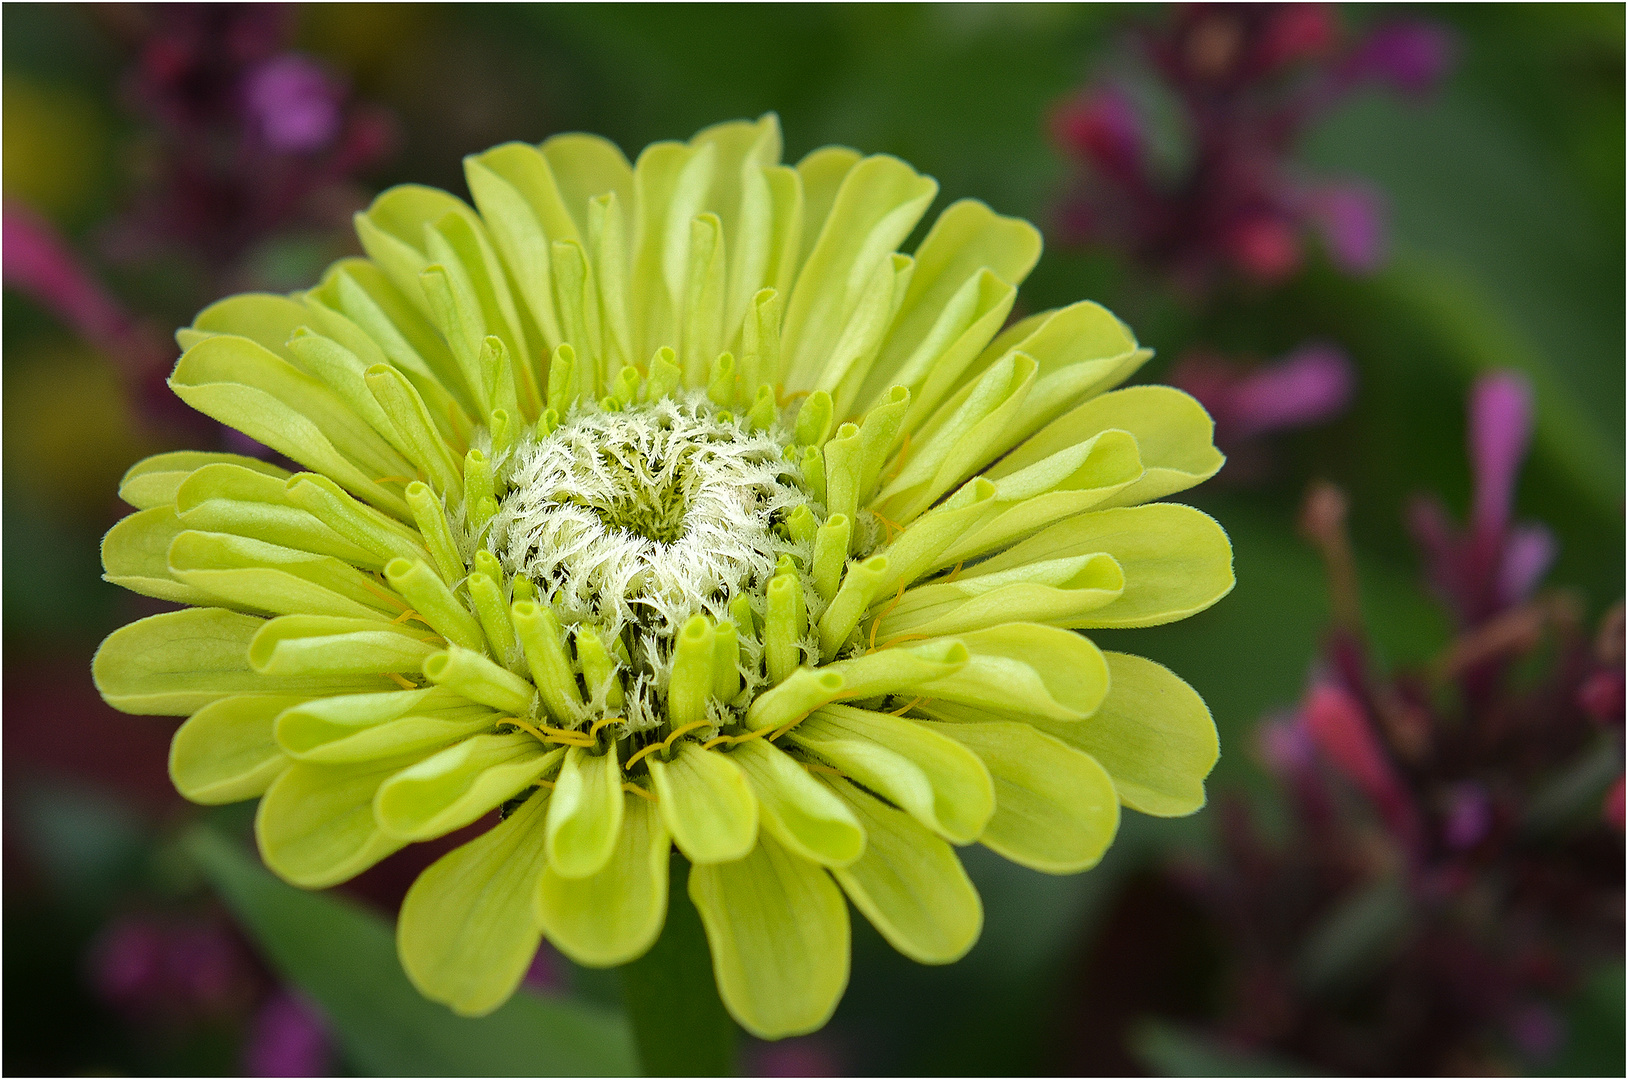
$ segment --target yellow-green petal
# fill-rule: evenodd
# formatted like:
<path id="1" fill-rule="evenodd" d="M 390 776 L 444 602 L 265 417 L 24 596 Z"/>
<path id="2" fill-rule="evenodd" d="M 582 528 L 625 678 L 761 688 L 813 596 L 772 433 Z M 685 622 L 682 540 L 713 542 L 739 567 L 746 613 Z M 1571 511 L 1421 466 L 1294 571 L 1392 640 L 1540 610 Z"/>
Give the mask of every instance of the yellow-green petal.
<path id="1" fill-rule="evenodd" d="M 333 764 L 374 760 L 417 752 L 433 752 L 461 738 L 491 727 L 500 715 L 439 686 L 426 689 L 320 698 L 288 709 L 276 719 L 275 734 L 280 748 L 294 759 Z"/>
<path id="2" fill-rule="evenodd" d="M 952 847 L 907 814 L 892 808 L 838 777 L 830 783 L 859 818 L 869 840 L 865 853 L 857 862 L 832 872 L 854 904 L 899 952 L 923 964 L 949 964 L 963 957 L 979 937 L 984 919 L 981 901 Z"/>
<path id="3" fill-rule="evenodd" d="M 1124 572 L 1126 586 L 1119 598 L 1084 617 L 1077 625 L 1088 627 L 1143 627 L 1179 620 L 1204 610 L 1226 595 L 1234 585 L 1230 542 L 1219 524 L 1201 511 L 1178 504 L 1159 503 L 1082 514 L 1052 526 L 1024 542 L 969 569 L 968 576 L 996 573 L 1033 562 L 1091 552 L 1104 552 L 1113 556 Z"/>
<path id="4" fill-rule="evenodd" d="M 620 769 L 614 744 L 606 753 L 596 756 L 579 747 L 570 748 L 564 758 L 550 803 L 546 826 L 549 862 L 552 870 L 563 877 L 584 878 L 598 873 L 614 853 L 625 810 Z"/>
<path id="5" fill-rule="evenodd" d="M 1106 653 L 1112 677 L 1112 689 L 1098 712 L 1083 724 L 1050 724 L 1038 721 L 1036 725 L 1095 758 L 1109 772 L 1121 802 L 1135 810 L 1161 817 L 1185 816 L 1205 805 L 1204 781 L 1219 757 L 1218 734 L 1210 713 L 1202 698 L 1188 684 L 1160 664 L 1130 654 Z"/>
<path id="6" fill-rule="evenodd" d="M 548 794 L 541 789 L 497 826 L 437 860 L 416 879 L 403 901 L 397 924 L 397 946 L 403 967 L 418 991 L 463 1016 L 485 1016 L 507 1001 L 519 985 L 539 946 L 541 933 L 530 912 L 531 897 L 545 864 L 542 823 Z"/>
<path id="7" fill-rule="evenodd" d="M 193 802 L 209 805 L 226 804 L 260 796 L 289 764 L 290 759 L 282 752 L 273 735 L 274 723 L 280 712 L 305 701 L 305 697 L 282 695 L 246 695 L 221 699 L 197 711 L 173 735 L 169 757 L 169 774 L 179 793 Z"/>
<path id="8" fill-rule="evenodd" d="M 739 767 L 722 753 L 702 749 L 697 743 L 680 742 L 670 761 L 663 762 L 655 755 L 646 757 L 662 817 L 677 846 L 696 864 L 725 862 L 741 858 L 751 849 L 758 832 L 758 803 Z"/>
<path id="9" fill-rule="evenodd" d="M 408 757 L 389 761 L 340 766 L 292 763 L 270 787 L 259 803 L 255 821 L 255 834 L 264 863 L 285 880 L 304 888 L 324 888 L 347 880 L 399 849 L 407 842 L 384 833 L 375 820 L 372 801 L 381 784 L 412 762 Z"/>
<path id="10" fill-rule="evenodd" d="M 120 499 L 139 510 L 175 504 L 178 488 L 194 472 L 209 464 L 224 463 L 238 466 L 283 480 L 289 475 L 286 470 L 272 464 L 241 455 L 217 452 L 193 451 L 174 451 L 148 457 L 131 466 L 121 480 L 118 491 Z"/>
<path id="11" fill-rule="evenodd" d="M 992 477 L 1007 475 L 1032 465 L 1048 456 L 1113 428 L 1134 435 L 1146 473 L 1136 482 L 1113 494 L 1103 505 L 1130 505 L 1147 502 L 1193 487 L 1216 474 L 1226 458 L 1213 445 L 1213 422 L 1201 404 L 1187 394 L 1169 386 L 1149 385 L 1124 388 L 1095 397 L 1043 428 L 990 471 Z"/>
<path id="12" fill-rule="evenodd" d="M 919 691 L 927 697 L 974 705 L 1015 718 L 1031 715 L 1058 720 L 1080 720 L 1096 712 L 1108 690 L 1108 669 L 1099 649 L 1087 639 L 1068 630 L 1030 623 L 1012 623 L 937 640 L 965 646 L 971 658 L 957 671 L 923 685 Z"/>
<path id="13" fill-rule="evenodd" d="M 990 775 L 976 755 L 951 739 L 903 718 L 840 705 L 822 707 L 785 737 L 792 744 L 892 800 L 928 828 L 956 844 L 975 842 L 994 810 L 994 790 Z"/>
<path id="14" fill-rule="evenodd" d="M 102 539 L 101 552 L 105 580 L 140 594 L 178 603 L 200 605 L 226 602 L 214 596 L 199 583 L 190 583 L 173 576 L 168 560 L 169 546 L 186 528 L 171 504 L 131 513 L 115 524 Z"/>
<path id="15" fill-rule="evenodd" d="M 380 786 L 374 801 L 374 815 L 383 831 L 405 841 L 428 840 L 464 827 L 533 784 L 563 757 L 561 749 L 549 750 L 528 734 L 477 735 L 404 769 Z"/>
<path id="16" fill-rule="evenodd" d="M 851 932 L 841 892 L 822 868 L 791 853 L 768 837 L 763 837 L 748 856 L 733 862 L 693 867 L 688 891 L 701 916 L 710 947 L 719 993 L 730 1014 L 750 1033 L 766 1040 L 817 1031 L 830 1018 L 848 982 Z"/>
<path id="17" fill-rule="evenodd" d="M 760 827 L 795 854 L 827 866 L 848 866 L 864 852 L 866 840 L 864 831 L 849 809 L 799 763 L 762 738 L 742 742 L 731 751 L 730 758 L 739 765 L 751 785 L 759 807 Z"/>
<path id="18" fill-rule="evenodd" d="M 626 805 L 613 856 L 599 872 L 586 878 L 565 878 L 547 868 L 536 883 L 533 911 L 551 943 L 576 962 L 591 967 L 611 967 L 640 957 L 659 937 L 666 917 L 671 842 L 657 809 L 643 798 L 624 793 Z"/>
<path id="19" fill-rule="evenodd" d="M 1095 759 L 1026 723 L 1009 722 L 947 723 L 934 728 L 973 750 L 986 765 L 995 783 L 996 808 L 979 841 L 1013 862 L 1047 873 L 1064 874 L 1086 870 L 1097 864 L 1112 842 L 1118 826 L 1119 804 L 1112 778 Z M 1100 714 L 1079 727 L 1099 723 Z"/>
<path id="20" fill-rule="evenodd" d="M 93 662 L 93 678 L 105 701 L 124 712 L 151 715 L 188 715 L 216 700 L 238 694 L 320 694 L 365 692 L 389 686 L 384 679 L 316 674 L 264 674 L 251 668 L 248 655 L 251 641 L 267 624 L 265 620 L 219 608 L 194 608 L 152 616 L 124 626 L 104 640 Z"/>

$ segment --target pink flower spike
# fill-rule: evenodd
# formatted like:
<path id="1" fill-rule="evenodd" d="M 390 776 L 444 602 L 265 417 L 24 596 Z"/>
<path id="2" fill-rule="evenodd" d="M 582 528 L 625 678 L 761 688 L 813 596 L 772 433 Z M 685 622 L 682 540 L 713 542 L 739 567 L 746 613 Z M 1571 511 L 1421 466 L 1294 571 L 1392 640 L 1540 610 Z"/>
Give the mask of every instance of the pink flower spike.
<path id="1" fill-rule="evenodd" d="M 1619 776 L 1602 803 L 1602 819 L 1612 828 L 1621 833 L 1625 828 L 1625 795 L 1624 776 Z"/>
<path id="2" fill-rule="evenodd" d="M 3 282 L 33 299 L 90 344 L 110 353 L 119 354 L 134 321 L 114 297 L 93 277 L 63 237 L 46 220 L 20 202 L 6 200 L 3 217 Z"/>
<path id="3" fill-rule="evenodd" d="M 1234 384 L 1230 393 L 1230 411 L 1233 422 L 1232 438 L 1247 438 L 1275 430 L 1310 426 L 1330 420 L 1347 409 L 1354 393 L 1355 373 L 1344 351 L 1332 345 L 1316 343 L 1302 346 L 1278 362 L 1255 370 Z"/>
<path id="4" fill-rule="evenodd" d="M 1482 538 L 1498 538 L 1509 525 L 1516 476 L 1527 451 L 1531 432 L 1531 392 L 1525 378 L 1511 372 L 1497 372 L 1480 378 L 1472 388 L 1470 397 L 1468 449 L 1475 480 L 1475 490 L 1472 517 L 1475 533 Z"/>
<path id="5" fill-rule="evenodd" d="M 1365 795 L 1400 839 L 1411 845 L 1418 838 L 1418 822 L 1411 798 L 1404 789 L 1376 736 L 1363 707 L 1348 691 L 1332 683 L 1322 682 L 1314 685 L 1307 696 L 1303 709 L 1307 727 L 1323 756 Z"/>

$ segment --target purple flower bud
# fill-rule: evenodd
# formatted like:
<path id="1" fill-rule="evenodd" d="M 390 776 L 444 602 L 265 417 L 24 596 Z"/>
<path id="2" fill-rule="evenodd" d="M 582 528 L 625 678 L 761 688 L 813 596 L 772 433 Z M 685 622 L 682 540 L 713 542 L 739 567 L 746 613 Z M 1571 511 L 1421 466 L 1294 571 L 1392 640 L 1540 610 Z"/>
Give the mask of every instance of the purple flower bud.
<path id="1" fill-rule="evenodd" d="M 130 917 L 118 921 L 106 929 L 92 948 L 90 959 L 90 977 L 94 989 L 103 1000 L 114 1005 L 140 1008 L 162 993 L 165 941 L 164 930 L 146 918 Z"/>
<path id="2" fill-rule="evenodd" d="M 1508 533 L 1500 559 L 1496 583 L 1498 602 L 1503 607 L 1513 606 L 1525 600 L 1531 595 L 1550 567 L 1556 554 L 1557 543 L 1551 531 L 1545 525 L 1533 523 L 1514 526 Z"/>
<path id="3" fill-rule="evenodd" d="M 1498 372 L 1480 378 L 1472 388 L 1470 397 L 1468 450 L 1475 479 L 1474 506 L 1472 516 L 1475 532 L 1481 537 L 1499 537 L 1508 526 L 1516 475 L 1527 450 L 1531 431 L 1530 389 L 1525 379 L 1511 372 Z"/>
<path id="4" fill-rule="evenodd" d="M 331 1063 L 330 1043 L 325 1021 L 317 1009 L 286 989 L 277 992 L 265 1002 L 256 1016 L 244 1053 L 243 1067 L 245 1075 L 263 1077 L 308 1077 L 329 1075 Z"/>
<path id="5" fill-rule="evenodd" d="M 1143 169 L 1144 138 L 1141 122 L 1132 103 L 1124 93 L 1115 87 L 1105 87 L 1084 94 L 1060 106 L 1052 115 L 1052 133 L 1057 142 L 1074 154 L 1087 160 L 1103 175 L 1119 184 L 1133 185 L 1139 182 Z"/>
<path id="6" fill-rule="evenodd" d="M 1456 42 L 1450 31 L 1437 24 L 1409 21 L 1399 21 L 1381 25 L 1372 32 L 1353 57 L 1352 69 L 1355 76 L 1388 83 L 1400 92 L 1413 96 L 1423 95 L 1434 89 L 1452 64 L 1456 50 Z"/>
<path id="7" fill-rule="evenodd" d="M 1303 345 L 1278 362 L 1255 369 L 1234 384 L 1230 392 L 1231 438 L 1246 438 L 1277 430 L 1310 426 L 1327 421 L 1346 410 L 1354 393 L 1355 375 L 1345 351 L 1327 343 L 1315 343 Z"/>
<path id="8" fill-rule="evenodd" d="M 546 941 L 541 943 L 523 979 L 526 988 L 534 991 L 547 992 L 558 992 L 564 988 L 560 957 Z"/>
<path id="9" fill-rule="evenodd" d="M 286 53 L 266 61 L 248 75 L 245 88 L 246 104 L 267 144 L 276 151 L 288 153 L 306 153 L 320 150 L 329 145 L 340 129 L 342 89 L 314 60 L 296 53 Z"/>
<path id="10" fill-rule="evenodd" d="M 1516 1010 L 1509 1020 L 1509 1033 L 1513 1041 L 1527 1057 L 1543 1062 L 1553 1057 L 1560 1048 L 1565 1039 L 1565 1029 L 1562 1019 L 1549 1007 L 1534 1002 Z"/>
<path id="11" fill-rule="evenodd" d="M 1493 823 L 1493 808 L 1491 800 L 1484 788 L 1474 783 L 1460 784 L 1453 794 L 1443 827 L 1443 840 L 1450 848 L 1461 851 L 1475 847 L 1489 832 Z"/>
<path id="12" fill-rule="evenodd" d="M 1378 193 L 1367 186 L 1352 183 L 1333 185 L 1311 194 L 1307 211 L 1323 237 L 1331 259 L 1340 269 L 1353 274 L 1371 273 L 1379 268 L 1386 256 L 1385 213 L 1383 203 Z"/>

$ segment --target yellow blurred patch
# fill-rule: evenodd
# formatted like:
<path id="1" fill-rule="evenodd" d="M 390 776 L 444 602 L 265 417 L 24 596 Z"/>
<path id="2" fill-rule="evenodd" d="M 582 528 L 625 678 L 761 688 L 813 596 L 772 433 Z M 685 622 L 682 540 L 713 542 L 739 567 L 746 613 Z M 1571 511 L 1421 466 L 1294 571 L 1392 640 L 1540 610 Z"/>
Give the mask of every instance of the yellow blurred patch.
<path id="1" fill-rule="evenodd" d="M 131 404 L 109 361 L 83 345 L 63 343 L 35 348 L 6 358 L 3 413 L 4 483 L 64 513 L 95 512 L 106 505 L 125 469 L 151 450 L 133 414 Z"/>
<path id="2" fill-rule="evenodd" d="M 5 195 L 23 200 L 49 216 L 60 219 L 74 215 L 88 204 L 105 171 L 108 134 L 102 118 L 92 100 L 73 90 L 41 84 L 22 76 L 6 75 L 3 84 L 3 187 Z"/>

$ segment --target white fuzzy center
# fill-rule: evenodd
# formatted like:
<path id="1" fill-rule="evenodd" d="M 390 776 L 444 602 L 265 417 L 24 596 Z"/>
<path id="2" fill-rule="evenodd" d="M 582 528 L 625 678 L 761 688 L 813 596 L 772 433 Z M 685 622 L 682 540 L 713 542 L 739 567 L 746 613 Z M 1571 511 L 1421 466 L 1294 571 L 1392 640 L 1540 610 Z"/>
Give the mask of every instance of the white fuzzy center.
<path id="1" fill-rule="evenodd" d="M 529 577 L 566 623 L 592 621 L 615 635 L 630 628 L 636 667 L 664 685 L 672 635 L 694 614 L 704 613 L 717 622 L 729 619 L 728 603 L 737 595 L 760 597 L 781 553 L 807 554 L 773 527 L 795 506 L 811 503 L 794 467 L 781 456 L 786 442 L 771 432 L 749 432 L 739 421 L 721 418 L 702 394 L 680 400 L 666 399 L 614 413 L 590 409 L 572 416 L 549 436 L 520 445 L 504 469 L 509 485 L 488 542 L 508 572 Z"/>

